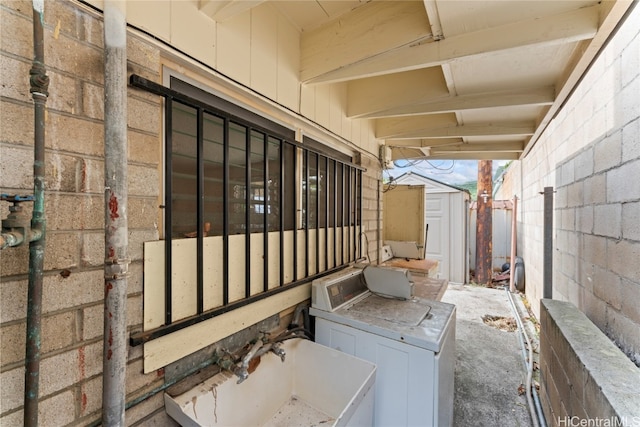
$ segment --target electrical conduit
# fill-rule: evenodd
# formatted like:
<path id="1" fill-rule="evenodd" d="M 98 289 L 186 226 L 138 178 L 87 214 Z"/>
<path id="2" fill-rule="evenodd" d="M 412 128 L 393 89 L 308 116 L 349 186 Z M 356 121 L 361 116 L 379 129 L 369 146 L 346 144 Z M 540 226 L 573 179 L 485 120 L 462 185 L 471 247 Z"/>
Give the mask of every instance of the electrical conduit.
<path id="1" fill-rule="evenodd" d="M 29 242 L 29 271 L 27 313 L 27 330 L 25 356 L 24 424 L 27 427 L 38 426 L 39 373 L 40 369 L 42 292 L 45 245 L 45 236 L 46 222 L 44 212 L 45 138 L 45 112 L 49 81 L 44 64 L 44 0 L 33 0 L 33 28 L 34 58 L 30 74 L 30 90 L 34 103 L 34 203 L 31 222 L 31 229 L 41 236 Z"/>
<path id="2" fill-rule="evenodd" d="M 102 426 L 125 426 L 126 370 L 127 357 L 126 320 L 128 260 L 127 181 L 128 172 L 127 163 L 127 89 L 126 66 L 126 1 L 106 0 L 104 4 L 105 77 L 104 128 L 105 160 L 105 257 L 104 272 L 105 276 L 103 373 L 103 389 Z"/>
<path id="3" fill-rule="evenodd" d="M 518 310 L 513 299 L 512 293 L 506 288 L 507 297 L 511 305 L 512 311 L 517 324 L 518 328 L 523 360 L 523 364 L 527 373 L 526 384 L 526 395 L 531 418 L 534 427 L 547 427 L 535 389 L 532 384 L 533 362 L 533 347 L 524 327 Z M 522 338 L 524 336 L 529 351 L 528 358 L 525 352 L 525 344 Z M 535 405 L 532 399 L 532 395 L 535 400 Z"/>

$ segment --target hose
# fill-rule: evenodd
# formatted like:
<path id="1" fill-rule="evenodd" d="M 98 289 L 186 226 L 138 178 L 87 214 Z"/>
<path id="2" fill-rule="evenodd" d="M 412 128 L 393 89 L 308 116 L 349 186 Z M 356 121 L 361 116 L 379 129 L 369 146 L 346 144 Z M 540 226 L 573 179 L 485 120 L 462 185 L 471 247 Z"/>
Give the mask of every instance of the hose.
<path id="1" fill-rule="evenodd" d="M 523 358 L 523 363 L 527 372 L 526 385 L 526 396 L 530 414 L 532 421 L 534 427 L 540 427 L 540 419 L 542 422 L 542 427 L 546 427 L 546 423 L 544 421 L 544 415 L 540 412 L 539 402 L 534 403 L 532 397 L 534 393 L 535 387 L 532 387 L 533 359 L 533 348 L 528 335 L 524 329 L 521 318 L 514 301 L 511 293 L 508 288 L 505 288 L 518 328 L 520 334 L 519 337 Z M 524 336 L 529 351 L 528 360 L 528 364 L 526 361 L 527 357 L 525 351 L 525 347 L 521 336 Z"/>

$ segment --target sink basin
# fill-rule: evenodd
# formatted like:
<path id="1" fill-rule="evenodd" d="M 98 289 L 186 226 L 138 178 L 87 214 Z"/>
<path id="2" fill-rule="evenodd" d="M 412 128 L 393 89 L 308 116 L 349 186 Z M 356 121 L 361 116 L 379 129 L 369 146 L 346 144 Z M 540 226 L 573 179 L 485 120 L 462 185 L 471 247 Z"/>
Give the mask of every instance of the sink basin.
<path id="1" fill-rule="evenodd" d="M 237 377 L 228 371 L 222 371 L 183 394 L 173 397 L 165 393 L 165 407 L 168 414 L 184 427 L 199 426 L 274 426 L 311 425 L 334 426 L 372 426 L 375 374 L 376 368 L 374 364 L 308 340 L 296 338 L 285 341 L 282 346 L 286 352 L 285 362 L 273 353 L 263 354 L 256 369 L 243 383 L 237 384 Z"/>

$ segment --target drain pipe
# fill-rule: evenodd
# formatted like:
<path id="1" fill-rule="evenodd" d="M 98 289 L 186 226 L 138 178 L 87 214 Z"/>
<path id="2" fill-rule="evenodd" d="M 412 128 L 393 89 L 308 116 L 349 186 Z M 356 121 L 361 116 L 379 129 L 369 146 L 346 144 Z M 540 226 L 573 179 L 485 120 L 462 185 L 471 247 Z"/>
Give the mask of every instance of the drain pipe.
<path id="1" fill-rule="evenodd" d="M 127 184 L 127 89 L 126 66 L 126 1 L 106 0 L 104 3 L 105 79 L 104 125 L 105 167 L 105 257 L 104 273 L 105 277 L 104 320 L 102 418 L 102 426 L 125 426 L 126 369 L 127 358 L 126 321 L 127 282 L 129 261 L 128 257 Z"/>
<path id="2" fill-rule="evenodd" d="M 25 357 L 24 426 L 38 426 L 39 373 L 40 369 L 42 295 L 46 221 L 44 213 L 45 145 L 45 112 L 49 81 L 44 64 L 44 0 L 33 0 L 33 24 L 34 58 L 30 72 L 30 90 L 34 103 L 34 201 L 31 223 L 31 230 L 40 237 L 29 241 L 29 271 L 27 313 L 27 329 Z"/>

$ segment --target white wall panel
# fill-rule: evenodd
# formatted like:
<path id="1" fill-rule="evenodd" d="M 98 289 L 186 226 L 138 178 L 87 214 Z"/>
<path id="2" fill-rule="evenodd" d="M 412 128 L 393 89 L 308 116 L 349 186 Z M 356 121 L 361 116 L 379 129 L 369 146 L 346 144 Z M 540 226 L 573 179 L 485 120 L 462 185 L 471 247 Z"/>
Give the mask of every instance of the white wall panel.
<path id="1" fill-rule="evenodd" d="M 299 48 L 300 44 L 300 34 L 286 18 L 279 16 L 277 28 L 278 40 L 278 46 L 277 57 L 278 61 L 277 74 L 277 93 L 276 98 L 278 102 L 294 111 L 299 112 L 300 108 L 299 74 L 300 52 Z"/>
<path id="2" fill-rule="evenodd" d="M 267 5 L 265 5 L 251 9 L 251 40 L 250 47 L 251 63 L 250 67 L 251 73 L 251 87 L 267 97 L 275 101 L 277 94 L 278 26 L 278 18 L 273 8 Z"/>
<path id="3" fill-rule="evenodd" d="M 338 135 L 347 136 L 343 132 L 343 119 L 346 120 L 345 114 L 347 98 L 346 88 L 346 84 L 342 83 L 330 85 L 330 93 L 331 95 L 329 128 Z"/>
<path id="4" fill-rule="evenodd" d="M 248 86 L 251 84 L 251 14 L 247 12 L 239 15 L 223 23 L 217 23 L 217 53 L 216 58 L 219 71 L 235 80 Z"/>
<path id="5" fill-rule="evenodd" d="M 316 117 L 316 92 L 317 86 L 302 85 L 301 90 L 300 111 L 302 115 L 314 121 Z"/>
<path id="6" fill-rule="evenodd" d="M 216 68 L 216 23 L 198 9 L 198 0 L 187 0 L 178 2 L 171 2 L 171 11 L 170 34 L 171 44 L 181 50 L 189 53 L 194 57 L 212 67 Z"/>
<path id="7" fill-rule="evenodd" d="M 162 40 L 169 42 L 171 41 L 171 2 L 167 1 L 161 2 L 130 1 L 126 2 L 127 12 L 127 22 L 152 34 Z"/>
<path id="8" fill-rule="evenodd" d="M 331 85 L 321 85 L 316 87 L 315 98 L 315 121 L 326 128 L 330 128 L 331 106 Z"/>

